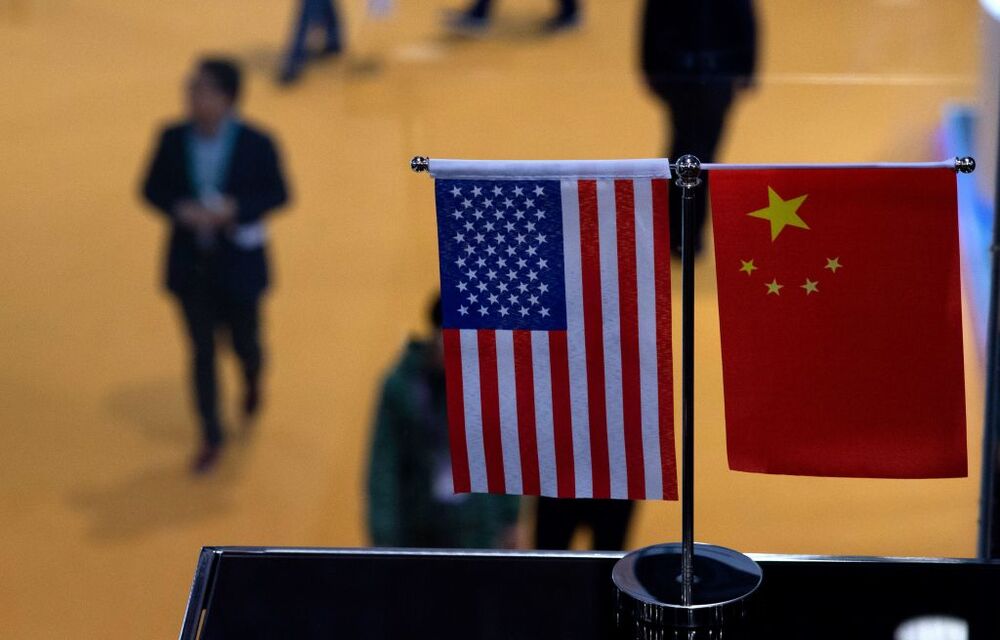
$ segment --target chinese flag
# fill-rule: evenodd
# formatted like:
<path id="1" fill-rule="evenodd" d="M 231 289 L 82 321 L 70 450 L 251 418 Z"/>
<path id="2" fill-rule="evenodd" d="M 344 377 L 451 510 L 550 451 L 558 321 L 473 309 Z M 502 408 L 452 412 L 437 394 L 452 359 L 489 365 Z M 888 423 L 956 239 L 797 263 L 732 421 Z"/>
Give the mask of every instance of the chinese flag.
<path id="1" fill-rule="evenodd" d="M 947 169 L 876 169 L 712 170 L 711 189 L 721 333 L 729 465 L 733 470 L 796 475 L 902 478 L 961 477 L 967 476 L 963 359 L 955 172 Z"/>

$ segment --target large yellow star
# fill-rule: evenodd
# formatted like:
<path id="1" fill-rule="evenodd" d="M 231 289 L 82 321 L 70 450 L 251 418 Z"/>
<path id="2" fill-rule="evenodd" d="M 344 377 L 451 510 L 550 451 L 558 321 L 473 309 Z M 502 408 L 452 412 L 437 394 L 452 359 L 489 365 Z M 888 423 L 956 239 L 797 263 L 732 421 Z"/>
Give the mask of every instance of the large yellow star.
<path id="1" fill-rule="evenodd" d="M 769 203 L 767 207 L 748 213 L 747 216 L 768 220 L 771 227 L 771 237 L 773 242 L 787 225 L 808 230 L 809 226 L 797 213 L 798 208 L 802 205 L 808 194 L 784 201 L 769 185 L 768 190 L 768 197 Z"/>
<path id="2" fill-rule="evenodd" d="M 785 286 L 780 284 L 774 278 L 771 283 L 764 283 L 768 290 L 766 295 L 780 295 L 780 290 Z"/>

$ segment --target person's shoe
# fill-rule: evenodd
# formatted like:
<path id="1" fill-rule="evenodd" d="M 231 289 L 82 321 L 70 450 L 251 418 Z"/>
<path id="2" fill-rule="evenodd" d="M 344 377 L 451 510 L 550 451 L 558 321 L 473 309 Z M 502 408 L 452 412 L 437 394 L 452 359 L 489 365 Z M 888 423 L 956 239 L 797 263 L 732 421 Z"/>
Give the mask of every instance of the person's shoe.
<path id="1" fill-rule="evenodd" d="M 473 15 L 467 12 L 446 13 L 445 22 L 445 26 L 452 31 L 463 35 L 478 36 L 485 32 L 489 25 L 489 21 L 487 17 Z"/>
<path id="2" fill-rule="evenodd" d="M 243 410 L 244 418 L 249 420 L 255 417 L 259 410 L 261 402 L 260 393 L 260 387 L 258 382 L 253 382 L 248 384 L 245 392 L 243 404 Z"/>
<path id="3" fill-rule="evenodd" d="M 205 475 L 212 471 L 218 464 L 221 454 L 221 447 L 217 445 L 205 445 L 198 453 L 195 457 L 192 464 L 192 470 L 195 475 Z"/>
<path id="4" fill-rule="evenodd" d="M 550 19 L 543 24 L 543 31 L 552 34 L 578 28 L 581 22 L 580 12 L 575 12 L 570 14 L 560 14 Z"/>
<path id="5" fill-rule="evenodd" d="M 301 77 L 304 65 L 300 64 L 287 64 L 282 70 L 277 79 L 277 80 L 280 85 L 287 86 L 291 85 L 298 81 Z"/>
<path id="6" fill-rule="evenodd" d="M 343 48 L 340 42 L 327 42 L 326 45 L 315 54 L 316 58 L 326 58 L 336 56 L 342 53 Z"/>

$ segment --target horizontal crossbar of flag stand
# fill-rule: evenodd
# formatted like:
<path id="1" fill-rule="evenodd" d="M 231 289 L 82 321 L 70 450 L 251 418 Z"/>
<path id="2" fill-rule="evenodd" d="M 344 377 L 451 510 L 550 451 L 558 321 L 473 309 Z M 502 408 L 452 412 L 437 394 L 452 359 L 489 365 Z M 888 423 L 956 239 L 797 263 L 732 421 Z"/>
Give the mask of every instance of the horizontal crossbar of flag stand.
<path id="1" fill-rule="evenodd" d="M 704 163 L 700 165 L 702 171 L 715 169 L 726 170 L 812 169 L 915 169 L 948 168 L 960 173 L 969 174 L 975 170 L 976 164 L 972 157 L 956 157 L 948 160 L 928 162 L 837 163 L 782 163 L 760 164 L 718 163 Z M 442 169 L 476 175 L 478 165 L 487 166 L 485 161 L 433 160 L 424 156 L 415 156 L 409 165 L 414 172 L 429 172 L 433 174 Z M 636 161 L 573 161 L 575 175 L 580 176 L 581 169 L 592 177 L 615 177 L 617 162 L 632 163 Z M 545 170 L 547 177 L 552 177 L 561 163 L 557 161 L 512 161 L 511 165 L 516 165 L 522 169 L 536 165 L 539 171 Z M 669 172 L 661 169 L 657 172 L 657 159 L 643 160 L 648 166 L 650 177 L 660 173 L 664 177 L 669 177 Z M 665 166 L 671 171 L 676 171 L 676 163 L 670 162 Z M 635 174 L 634 164 L 630 176 Z M 488 164 L 495 167 L 492 161 Z"/>
<path id="2" fill-rule="evenodd" d="M 956 158 L 933 162 L 867 163 L 806 163 L 802 164 L 792 163 L 762 164 L 705 163 L 700 166 L 702 170 L 722 169 L 729 170 L 759 170 L 782 169 L 921 169 L 942 168 L 951 169 L 961 173 L 972 173 L 975 168 L 975 160 L 970 157 Z"/>

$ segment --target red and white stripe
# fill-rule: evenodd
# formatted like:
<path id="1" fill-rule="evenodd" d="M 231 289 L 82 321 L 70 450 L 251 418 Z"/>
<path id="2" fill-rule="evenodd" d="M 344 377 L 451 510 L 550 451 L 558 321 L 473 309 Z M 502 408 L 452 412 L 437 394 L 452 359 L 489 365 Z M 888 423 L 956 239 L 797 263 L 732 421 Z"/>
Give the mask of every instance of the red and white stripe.
<path id="1" fill-rule="evenodd" d="M 481 492 L 587 498 L 676 499 L 677 491 L 673 433 L 670 279 L 667 185 L 666 179 L 561 180 L 567 327 L 566 331 L 444 330 L 444 337 L 454 483 L 457 492 Z"/>

